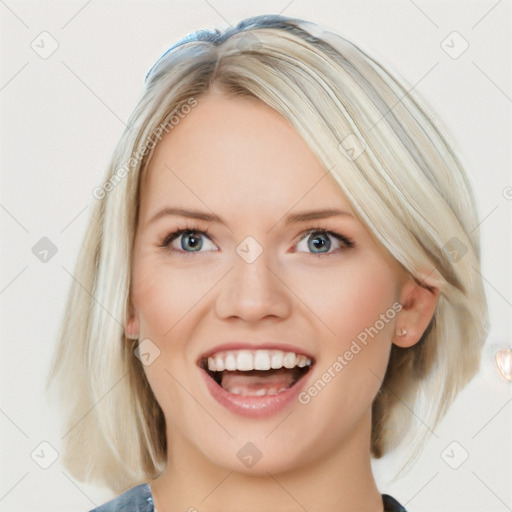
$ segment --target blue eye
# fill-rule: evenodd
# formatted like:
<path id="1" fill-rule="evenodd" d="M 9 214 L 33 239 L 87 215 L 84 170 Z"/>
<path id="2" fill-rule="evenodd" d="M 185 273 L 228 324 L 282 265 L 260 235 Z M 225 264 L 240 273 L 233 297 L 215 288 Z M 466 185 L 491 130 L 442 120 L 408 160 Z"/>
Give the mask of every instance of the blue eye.
<path id="1" fill-rule="evenodd" d="M 312 254 L 317 255 L 330 254 L 339 250 L 352 247 L 354 244 L 347 238 L 337 233 L 317 229 L 308 231 L 301 239 L 297 246 L 298 249 L 302 243 L 306 241 L 307 248 Z M 332 238 L 334 241 L 336 246 L 334 251 L 329 252 L 333 244 Z M 297 252 L 304 252 L 297 249 Z"/>
<path id="2" fill-rule="evenodd" d="M 215 247 L 208 238 L 206 232 L 198 230 L 182 229 L 169 234 L 165 239 L 160 246 L 175 252 L 189 253 L 200 252 L 204 245 L 205 241 L 209 242 L 214 247 Z M 177 241 L 180 241 L 179 248 L 172 244 Z M 214 249 L 212 250 L 216 251 L 219 249 Z"/>
<path id="3" fill-rule="evenodd" d="M 329 255 L 354 246 L 353 242 L 349 239 L 340 234 L 320 229 L 315 229 L 307 231 L 297 245 L 297 249 L 293 252 L 307 252 L 316 256 Z M 201 252 L 218 251 L 218 249 L 213 243 L 208 235 L 208 231 L 188 229 L 181 229 L 167 235 L 159 246 L 175 253 L 186 255 Z M 301 244 L 306 244 L 305 250 L 300 250 Z M 331 249 L 334 242 L 334 250 Z"/>

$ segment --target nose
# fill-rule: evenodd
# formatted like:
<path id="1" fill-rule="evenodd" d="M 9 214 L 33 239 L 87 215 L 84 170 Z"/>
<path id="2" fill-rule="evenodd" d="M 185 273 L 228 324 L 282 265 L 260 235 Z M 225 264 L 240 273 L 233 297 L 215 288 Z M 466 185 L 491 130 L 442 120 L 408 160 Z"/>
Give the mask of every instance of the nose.
<path id="1" fill-rule="evenodd" d="M 280 319 L 286 319 L 290 314 L 293 294 L 287 286 L 284 277 L 279 275 L 279 272 L 269 266 L 270 260 L 265 251 L 257 259 L 251 262 L 236 253 L 233 258 L 233 267 L 219 284 L 220 291 L 216 301 L 216 312 L 219 318 L 225 319 L 235 317 L 242 319 L 247 322 L 254 323 L 268 317 L 274 317 Z"/>

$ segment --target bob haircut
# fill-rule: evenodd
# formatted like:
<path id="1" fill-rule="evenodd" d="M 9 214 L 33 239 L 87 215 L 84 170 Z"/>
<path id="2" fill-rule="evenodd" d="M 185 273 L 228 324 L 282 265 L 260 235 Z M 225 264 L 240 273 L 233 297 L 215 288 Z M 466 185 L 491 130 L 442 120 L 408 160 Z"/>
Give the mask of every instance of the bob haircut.
<path id="1" fill-rule="evenodd" d="M 153 478 L 165 468 L 167 446 L 164 416 L 146 379 L 141 361 L 133 355 L 136 342 L 127 339 L 124 332 L 130 306 L 131 254 L 138 217 L 139 193 L 155 145 L 197 104 L 197 100 L 215 84 L 227 94 L 254 97 L 270 106 L 291 123 L 342 189 L 358 217 L 379 244 L 395 258 L 419 286 L 437 286 L 441 291 L 434 316 L 419 342 L 410 348 L 392 347 L 386 375 L 372 406 L 371 454 L 378 458 L 409 438 L 415 454 L 457 394 L 477 372 L 487 329 L 487 307 L 480 270 L 478 222 L 473 194 L 461 161 L 448 137 L 417 97 L 379 64 L 352 43 L 307 21 L 280 16 L 262 16 L 246 19 L 225 31 L 200 31 L 186 37 L 165 52 L 147 74 L 144 92 L 117 144 L 102 186 L 94 190 L 95 201 L 72 281 L 48 383 L 59 382 L 60 400 L 68 410 L 64 432 L 64 465 L 76 479 L 97 482 L 117 492 Z M 420 428 L 411 428 L 413 416 L 420 419 Z"/>

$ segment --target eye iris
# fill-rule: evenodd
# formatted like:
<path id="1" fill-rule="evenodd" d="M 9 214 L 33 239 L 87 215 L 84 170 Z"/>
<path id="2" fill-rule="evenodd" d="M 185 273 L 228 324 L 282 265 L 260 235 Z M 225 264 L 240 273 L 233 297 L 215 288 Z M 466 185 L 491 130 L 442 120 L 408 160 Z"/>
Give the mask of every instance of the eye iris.
<path id="1" fill-rule="evenodd" d="M 318 252 L 317 249 L 321 249 L 326 247 L 327 251 L 330 249 L 331 242 L 329 238 L 324 234 L 318 233 L 313 238 L 309 238 L 308 243 L 309 248 L 314 252 Z"/>
<path id="2" fill-rule="evenodd" d="M 202 245 L 202 241 L 196 234 L 192 232 L 193 233 L 187 233 L 183 235 L 181 243 L 182 249 L 186 250 L 191 249 L 192 251 L 196 251 L 201 249 Z M 186 244 L 185 240 L 188 240 L 191 246 L 187 247 Z"/>

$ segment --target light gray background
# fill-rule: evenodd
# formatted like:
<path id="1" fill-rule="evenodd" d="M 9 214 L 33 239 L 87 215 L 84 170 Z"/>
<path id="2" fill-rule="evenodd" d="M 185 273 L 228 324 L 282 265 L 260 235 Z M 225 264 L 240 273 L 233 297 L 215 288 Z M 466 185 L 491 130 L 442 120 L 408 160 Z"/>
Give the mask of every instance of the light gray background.
<path id="1" fill-rule="evenodd" d="M 2 331 L 0 418 L 1 455 L 0 511 L 85 511 L 113 496 L 109 491 L 74 481 L 61 466 L 59 458 L 45 470 L 39 466 L 51 464 L 53 451 L 61 449 L 60 416 L 44 395 L 44 384 L 71 275 L 93 199 L 92 189 L 99 184 L 111 152 L 142 89 L 143 77 L 155 59 L 178 38 L 200 28 L 224 28 L 250 15 L 280 13 L 316 21 L 350 39 L 401 76 L 431 103 L 458 141 L 478 196 L 483 246 L 483 273 L 491 309 L 492 333 L 486 346 L 480 373 L 462 393 L 432 437 L 415 468 L 401 480 L 388 482 L 393 466 L 388 457 L 374 464 L 380 489 L 397 497 L 413 512 L 501 512 L 512 510 L 511 467 L 512 384 L 500 378 L 493 359 L 496 350 L 512 345 L 510 330 L 512 303 L 510 267 L 512 192 L 511 168 L 510 1 L 335 1 L 267 0 L 258 2 L 217 0 L 150 2 L 107 1 L 23 2 L 0 0 L 2 39 L 0 80 L 2 191 L 0 202 L 0 221 L 2 225 L 0 292 Z M 48 237 L 59 251 L 46 262 L 39 261 L 31 249 L 42 237 Z M 460 52 L 462 40 L 446 37 L 456 30 L 470 46 L 457 59 L 447 54 L 443 46 L 452 46 L 451 54 Z M 46 58 L 53 39 L 59 44 L 55 52 Z M 462 461 L 466 453 L 470 456 L 458 469 L 452 469 Z"/>

